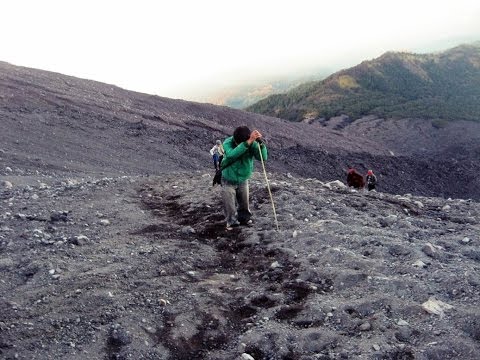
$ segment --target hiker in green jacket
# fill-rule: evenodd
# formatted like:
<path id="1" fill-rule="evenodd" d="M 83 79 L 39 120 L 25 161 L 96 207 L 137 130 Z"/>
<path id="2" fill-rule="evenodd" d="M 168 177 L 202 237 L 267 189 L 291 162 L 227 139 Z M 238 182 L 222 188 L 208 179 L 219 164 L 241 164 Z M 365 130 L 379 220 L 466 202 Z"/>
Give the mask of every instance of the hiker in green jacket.
<path id="1" fill-rule="evenodd" d="M 251 212 L 249 208 L 249 189 L 248 180 L 251 176 L 253 171 L 254 163 L 253 158 L 260 160 L 260 149 L 263 160 L 266 160 L 268 155 L 266 147 L 262 139 L 262 134 L 257 130 L 252 131 L 246 126 L 241 126 L 236 128 L 232 136 L 226 139 L 223 144 L 224 150 L 224 156 L 221 164 L 222 172 L 222 192 L 227 230 L 239 225 L 247 225 L 251 223 Z"/>

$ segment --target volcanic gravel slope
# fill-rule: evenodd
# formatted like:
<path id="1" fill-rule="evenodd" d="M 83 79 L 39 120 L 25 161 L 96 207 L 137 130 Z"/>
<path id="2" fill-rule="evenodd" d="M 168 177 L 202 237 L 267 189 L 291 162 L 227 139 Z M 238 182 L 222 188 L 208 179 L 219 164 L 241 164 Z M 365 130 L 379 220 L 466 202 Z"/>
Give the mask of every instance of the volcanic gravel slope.
<path id="1" fill-rule="evenodd" d="M 480 122 L 440 122 L 418 119 L 379 119 L 371 116 L 360 119 L 351 119 L 345 116 L 328 119 L 313 120 L 309 123 L 293 123 L 279 119 L 218 106 L 170 99 L 129 91 L 110 85 L 55 73 L 20 67 L 0 62 L 0 176 L 8 181 L 25 176 L 41 174 L 57 177 L 98 175 L 103 176 L 163 174 L 173 171 L 203 170 L 212 166 L 208 151 L 217 139 L 223 139 L 231 135 L 236 126 L 243 125 L 259 129 L 267 139 L 270 152 L 268 169 L 282 173 L 289 172 L 296 176 L 313 177 L 323 181 L 343 179 L 348 165 L 354 166 L 363 173 L 372 168 L 379 179 L 379 188 L 390 193 L 411 193 L 417 195 L 480 199 L 480 179 L 477 173 L 480 166 Z"/>
<path id="2" fill-rule="evenodd" d="M 251 202 L 254 213 L 254 226 L 225 231 L 219 187 L 212 187 L 210 173 L 196 171 L 171 173 L 159 176 L 136 176 L 75 178 L 29 177 L 1 191 L 0 232 L 0 357 L 6 359 L 400 359 L 477 359 L 480 352 L 479 204 L 471 200 L 432 198 L 374 192 L 358 192 L 345 188 L 340 182 L 324 183 L 314 179 L 296 178 L 289 174 L 268 174 L 278 217 L 279 231 L 275 229 L 272 209 L 263 176 L 256 172 L 251 182 Z M 427 310 L 423 306 L 429 299 L 442 301 L 446 307 Z"/>

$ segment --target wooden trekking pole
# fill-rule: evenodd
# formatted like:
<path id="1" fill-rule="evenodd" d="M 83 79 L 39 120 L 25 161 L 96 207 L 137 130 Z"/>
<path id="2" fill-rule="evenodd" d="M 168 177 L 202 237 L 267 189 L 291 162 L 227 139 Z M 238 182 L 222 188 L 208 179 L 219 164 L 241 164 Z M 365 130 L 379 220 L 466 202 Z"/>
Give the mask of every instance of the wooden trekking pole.
<path id="1" fill-rule="evenodd" d="M 273 212 L 274 216 L 275 226 L 276 224 L 276 230 L 279 231 L 278 221 L 277 218 L 276 211 L 269 183 L 262 154 L 260 144 L 261 143 L 257 142 L 261 161 L 264 175 L 266 182 L 267 187 L 272 205 Z"/>

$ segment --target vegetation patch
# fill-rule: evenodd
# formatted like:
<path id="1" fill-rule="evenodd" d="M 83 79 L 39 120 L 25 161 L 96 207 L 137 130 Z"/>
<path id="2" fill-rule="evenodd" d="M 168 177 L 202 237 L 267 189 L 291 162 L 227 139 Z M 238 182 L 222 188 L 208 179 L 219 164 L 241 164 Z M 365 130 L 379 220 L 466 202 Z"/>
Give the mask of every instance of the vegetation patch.
<path id="1" fill-rule="evenodd" d="M 356 88 L 360 87 L 360 86 L 357 82 L 352 76 L 348 75 L 340 75 L 337 81 L 339 86 L 343 89 L 347 89 Z"/>

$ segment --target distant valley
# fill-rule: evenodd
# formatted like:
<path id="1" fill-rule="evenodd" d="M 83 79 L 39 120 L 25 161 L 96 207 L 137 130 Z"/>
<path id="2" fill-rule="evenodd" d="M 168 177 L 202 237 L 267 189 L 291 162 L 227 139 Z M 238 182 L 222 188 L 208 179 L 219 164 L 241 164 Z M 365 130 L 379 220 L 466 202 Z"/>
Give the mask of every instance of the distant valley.
<path id="1" fill-rule="evenodd" d="M 317 81 L 326 77 L 329 72 L 320 70 L 316 72 L 312 71 L 312 75 L 303 75 L 284 77 L 280 77 L 274 80 L 260 80 L 242 85 L 236 85 L 229 86 L 211 93 L 207 91 L 205 95 L 195 98 L 201 102 L 210 103 L 216 105 L 221 105 L 239 109 L 244 109 L 253 104 L 274 94 L 285 93 L 306 82 Z"/>

